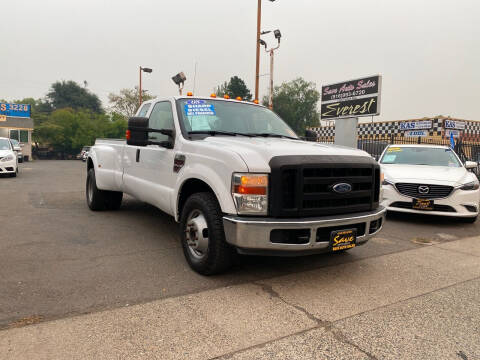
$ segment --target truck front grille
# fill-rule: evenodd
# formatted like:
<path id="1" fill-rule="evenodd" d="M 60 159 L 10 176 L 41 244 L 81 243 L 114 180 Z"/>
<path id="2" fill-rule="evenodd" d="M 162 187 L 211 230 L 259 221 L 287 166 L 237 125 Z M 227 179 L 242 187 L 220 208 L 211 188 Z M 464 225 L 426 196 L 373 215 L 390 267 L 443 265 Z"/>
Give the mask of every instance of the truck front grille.
<path id="1" fill-rule="evenodd" d="M 270 215 L 280 217 L 304 217 L 340 214 L 373 210 L 378 207 L 380 182 L 380 170 L 378 164 L 372 159 L 361 157 L 327 156 L 314 156 L 292 157 L 274 157 L 270 163 L 271 168 Z M 333 190 L 334 185 L 344 183 L 351 185 L 351 191 L 343 193 L 338 193 Z"/>

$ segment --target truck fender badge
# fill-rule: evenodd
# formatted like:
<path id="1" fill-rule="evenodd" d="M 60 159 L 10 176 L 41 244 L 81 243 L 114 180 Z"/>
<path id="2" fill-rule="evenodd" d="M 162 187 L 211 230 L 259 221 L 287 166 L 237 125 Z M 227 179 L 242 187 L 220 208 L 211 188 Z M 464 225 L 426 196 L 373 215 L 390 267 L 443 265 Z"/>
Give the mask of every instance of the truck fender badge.
<path id="1" fill-rule="evenodd" d="M 183 166 L 184 166 L 186 158 L 185 155 L 180 154 L 176 154 L 174 160 L 173 171 L 176 173 L 178 173 Z"/>
<path id="2" fill-rule="evenodd" d="M 352 187 L 350 184 L 346 183 L 337 183 L 332 186 L 333 191 L 340 194 L 347 193 L 351 191 L 352 191 Z"/>

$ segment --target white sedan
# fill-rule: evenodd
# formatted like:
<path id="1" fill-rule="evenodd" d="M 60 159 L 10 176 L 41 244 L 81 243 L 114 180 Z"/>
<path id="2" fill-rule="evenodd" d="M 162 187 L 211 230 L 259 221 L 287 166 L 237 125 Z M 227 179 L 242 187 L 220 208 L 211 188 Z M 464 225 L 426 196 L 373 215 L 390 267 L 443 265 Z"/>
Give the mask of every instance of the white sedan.
<path id="1" fill-rule="evenodd" d="M 467 170 L 477 167 L 477 163 L 468 161 L 463 165 L 459 158 L 452 149 L 446 146 L 422 145 L 390 145 L 384 151 L 379 161 L 381 165 L 384 176 L 382 184 L 383 196 L 382 205 L 390 211 L 460 217 L 464 218 L 468 222 L 475 222 L 479 213 L 480 195 L 479 182 L 475 174 Z"/>
<path id="2" fill-rule="evenodd" d="M 0 174 L 9 174 L 14 177 L 18 174 L 18 160 L 12 144 L 8 138 L 4 138 L 0 137 Z"/>

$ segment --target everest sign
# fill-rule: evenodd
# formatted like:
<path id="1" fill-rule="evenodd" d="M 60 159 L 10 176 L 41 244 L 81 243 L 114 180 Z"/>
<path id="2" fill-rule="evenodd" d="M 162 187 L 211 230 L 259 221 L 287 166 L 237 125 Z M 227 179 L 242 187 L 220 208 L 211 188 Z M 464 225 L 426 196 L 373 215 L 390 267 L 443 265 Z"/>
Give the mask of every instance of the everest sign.
<path id="1" fill-rule="evenodd" d="M 321 105 L 321 119 L 335 119 L 353 117 L 359 117 L 377 115 L 381 114 L 380 113 L 381 75 L 377 75 L 368 77 L 334 84 L 330 85 L 322 86 Z"/>

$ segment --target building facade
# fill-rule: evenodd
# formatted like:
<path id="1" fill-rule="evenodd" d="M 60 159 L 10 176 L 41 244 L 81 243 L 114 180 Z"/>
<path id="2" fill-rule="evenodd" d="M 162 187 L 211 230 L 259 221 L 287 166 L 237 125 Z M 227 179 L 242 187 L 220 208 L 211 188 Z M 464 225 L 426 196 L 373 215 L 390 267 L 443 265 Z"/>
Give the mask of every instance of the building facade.
<path id="1" fill-rule="evenodd" d="M 4 137 L 18 140 L 22 149 L 22 153 L 26 162 L 32 159 L 32 134 L 34 126 L 33 124 L 33 120 L 30 116 L 30 110 L 28 105 L 28 112 L 26 111 L 19 116 L 14 116 L 18 115 L 18 111 L 16 112 L 12 111 L 8 112 L 8 105 L 16 105 L 18 104 L 0 104 L 0 137 Z M 7 106 L 7 110 L 3 111 L 5 105 Z M 13 116 L 10 116 L 11 113 Z"/>
<path id="2" fill-rule="evenodd" d="M 480 121 L 473 121 L 441 116 L 437 117 L 383 122 L 361 123 L 358 126 L 358 139 L 385 138 L 421 138 L 437 140 L 445 139 L 449 139 L 452 134 L 456 138 L 460 138 L 464 141 L 473 142 L 480 142 Z M 333 142 L 335 134 L 335 125 L 331 126 L 317 127 L 310 128 L 318 134 L 321 140 Z"/>

